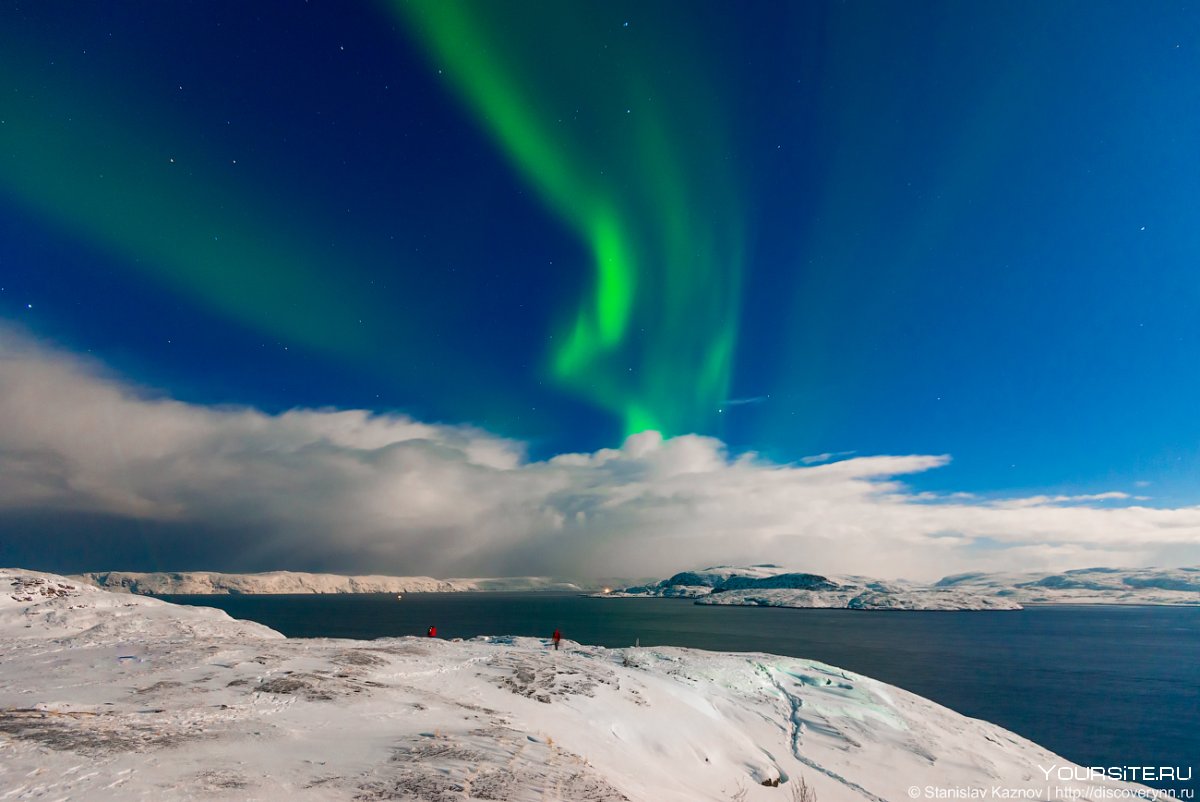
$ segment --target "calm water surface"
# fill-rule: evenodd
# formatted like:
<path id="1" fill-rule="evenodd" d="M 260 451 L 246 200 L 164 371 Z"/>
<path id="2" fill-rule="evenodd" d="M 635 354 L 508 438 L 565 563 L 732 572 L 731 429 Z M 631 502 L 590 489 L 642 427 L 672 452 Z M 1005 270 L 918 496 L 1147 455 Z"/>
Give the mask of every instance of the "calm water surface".
<path id="1" fill-rule="evenodd" d="M 727 651 L 759 651 L 821 660 L 896 685 L 966 714 L 997 723 L 1083 765 L 1194 766 L 1193 775 L 1200 770 L 1200 608 L 1136 607 L 1037 607 L 1018 612 L 886 612 L 702 606 L 673 599 L 593 599 L 572 594 L 542 593 L 474 593 L 382 595 L 169 596 L 169 601 L 218 607 L 235 617 L 258 621 L 291 637 L 371 638 L 422 634 L 433 623 L 444 638 L 507 634 L 546 637 L 557 627 L 571 640 L 612 647 L 670 645 Z"/>

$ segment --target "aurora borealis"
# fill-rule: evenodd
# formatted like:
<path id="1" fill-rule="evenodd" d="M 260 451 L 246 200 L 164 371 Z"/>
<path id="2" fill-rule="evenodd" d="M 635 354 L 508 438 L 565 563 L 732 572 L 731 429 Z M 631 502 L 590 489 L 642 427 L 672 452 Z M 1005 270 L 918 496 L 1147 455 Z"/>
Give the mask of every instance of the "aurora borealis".
<path id="1" fill-rule="evenodd" d="M 312 237 L 279 221 L 280 211 L 261 207 L 243 182 L 206 176 L 230 165 L 217 165 L 203 153 L 164 151 L 160 143 L 175 138 L 170 132 L 151 132 L 113 120 L 104 105 L 130 108 L 115 90 L 99 104 L 79 86 L 74 93 L 59 95 L 31 90 L 15 92 L 5 106 L 4 147 L 14 156 L 6 160 L 0 178 L 8 195 L 47 223 L 100 250 L 113 254 L 121 263 L 238 321 L 248 322 L 270 334 L 312 348 L 343 353 L 361 345 L 362 334 L 346 310 L 366 302 L 366 294 L 333 279 L 331 266 L 314 257 Z M 0 66 L 6 75 L 19 76 L 31 59 L 6 46 Z"/>
<path id="2" fill-rule="evenodd" d="M 1047 655 L 1073 626 L 1083 655 L 1138 601 L 1186 604 L 1200 576 L 1200 11 L 1184 0 L 476 0 L 0 0 L 0 566 L 18 570 L 4 637 L 26 639 L 17 616 L 41 611 L 56 644 L 96 646 L 59 619 L 71 599 L 24 600 L 23 572 L 297 572 L 376 577 L 490 578 L 469 588 L 569 588 L 561 607 L 502 593 L 512 618 L 481 616 L 478 633 L 515 618 L 580 639 L 551 611 L 643 603 L 574 598 L 587 588 L 631 588 L 708 567 L 918 582 L 885 587 L 897 609 L 922 606 L 926 588 L 950 588 L 945 612 L 845 613 L 932 626 L 946 641 L 912 657 L 925 673 L 947 648 L 970 651 L 987 677 L 990 644 L 970 645 L 971 616 L 1012 617 L 991 634 L 1014 633 L 1040 611 L 983 613 L 1017 585 L 1086 593 L 1076 569 L 1128 577 L 1125 610 L 1061 611 L 1026 651 Z M 352 780 L 362 794 L 449 789 L 417 776 L 378 741 L 379 766 Z M 709 613 L 763 637 L 812 613 L 832 633 L 838 611 L 712 608 Z M 769 755 L 711 791 L 725 798 L 789 795 L 780 763 Z M 626 643 L 758 648 L 675 638 L 671 614 L 630 614 Z M 185 767 L 197 787 L 232 795 L 258 787 L 200 762 Z M 715 602 L 809 604 L 783 587 Z M 452 635 L 455 599 L 434 596 L 428 621 Z M 553 788 L 534 770 L 491 782 L 496 789 Z M 305 768 L 313 795 L 333 789 L 316 763 Z M 314 579 L 310 589 L 383 587 Z M 1097 681 L 1084 696 L 1102 705 L 1109 686 Z M 48 773 L 18 792 L 57 788 Z M 574 778 L 561 793 L 600 788 Z M 681 761 L 704 758 L 683 739 Z M 1117 757 L 1159 765 L 1155 754 Z"/>
<path id="3" fill-rule="evenodd" d="M 743 264 L 741 188 L 724 156 L 729 147 L 720 86 L 715 83 L 696 43 L 657 40 L 649 47 L 640 28 L 666 29 L 672 21 L 663 7 L 640 13 L 637 29 L 625 21 L 616 28 L 611 7 L 530 2 L 522 10 L 534 23 L 514 19 L 510 8 L 497 4 L 395 2 L 400 17 L 412 20 L 416 40 L 429 46 L 431 64 L 443 65 L 452 83 L 519 172 L 587 247 L 593 264 L 595 281 L 579 311 L 560 324 L 549 370 L 563 384 L 621 417 L 627 434 L 654 428 L 674 435 L 706 426 L 728 393 L 737 325 L 739 280 Z M 580 110 L 580 98 L 588 98 L 586 118 Z"/>
<path id="4" fill-rule="evenodd" d="M 0 19 L 0 318 L 30 335 L 92 357 L 151 392 L 193 404 L 368 410 L 478 428 L 527 443 L 531 458 L 610 447 L 643 430 L 717 437 L 735 454 L 753 452 L 785 465 L 816 454 L 952 454 L 949 467 L 913 480 L 920 489 L 1081 494 L 1153 486 L 1155 502 L 1192 502 L 1200 465 L 1200 433 L 1187 400 L 1198 391 L 1195 266 L 1200 249 L 1193 209 L 1200 207 L 1197 23 L 1184 8 L 1141 13 L 1120 4 L 810 3 L 505 3 L 382 0 L 358 6 L 283 1 L 249 11 L 235 3 L 6 6 Z"/>

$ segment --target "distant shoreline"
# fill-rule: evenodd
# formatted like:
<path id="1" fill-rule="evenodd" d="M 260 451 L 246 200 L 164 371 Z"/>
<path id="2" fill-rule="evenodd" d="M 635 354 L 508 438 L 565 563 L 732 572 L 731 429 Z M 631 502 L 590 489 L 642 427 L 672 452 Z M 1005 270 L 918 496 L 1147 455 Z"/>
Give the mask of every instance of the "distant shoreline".
<path id="1" fill-rule="evenodd" d="M 644 600 L 686 603 L 702 607 L 742 607 L 797 610 L 893 613 L 904 612 L 939 613 L 1017 612 L 1024 609 L 1067 607 L 1158 608 L 1200 608 L 1200 602 L 1167 602 L 1067 601 L 1023 602 L 1021 608 L 962 609 L 928 608 L 860 608 L 856 607 L 768 605 L 756 604 L 703 604 L 692 598 L 660 596 L 603 594 L 554 589 L 505 590 L 413 591 L 403 594 L 417 596 L 450 595 L 534 594 L 539 595 L 565 595 L 606 600 Z M 153 598 L 202 598 L 216 596 L 234 597 L 337 596 L 386 596 L 395 595 L 385 591 L 367 591 L 363 592 L 278 592 L 247 593 L 243 592 L 179 593 L 178 592 L 130 594 Z"/>

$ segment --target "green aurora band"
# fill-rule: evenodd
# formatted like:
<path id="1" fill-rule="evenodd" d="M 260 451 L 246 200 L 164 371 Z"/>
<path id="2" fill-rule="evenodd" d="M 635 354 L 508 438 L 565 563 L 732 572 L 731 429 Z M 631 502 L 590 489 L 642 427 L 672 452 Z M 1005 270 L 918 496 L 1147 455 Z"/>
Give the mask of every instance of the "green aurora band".
<path id="1" fill-rule="evenodd" d="M 451 0 L 393 0 L 392 7 L 525 181 L 535 189 L 546 206 L 581 238 L 593 262 L 595 277 L 590 298 L 560 321 L 547 371 L 561 385 L 621 417 L 627 434 L 654 428 L 668 435 L 711 429 L 731 381 L 743 257 L 742 210 L 722 114 L 720 81 L 705 74 L 698 43 L 687 41 L 687 14 L 655 4 L 640 9 L 629 26 L 606 4 L 492 3 Z"/>
<path id="2" fill-rule="evenodd" d="M 207 152 L 182 130 L 163 125 L 154 128 L 151 115 L 137 113 L 137 102 L 97 88 L 95 80 L 80 79 L 39 92 L 11 92 L 6 98 L 0 128 L 0 151 L 14 156 L 0 161 L 0 188 L 51 225 L 150 278 L 264 334 L 331 355 L 363 354 L 371 348 L 371 336 L 361 321 L 373 305 L 368 293 L 351 288 L 343 262 L 317 256 L 323 249 L 307 228 L 277 212 L 279 204 L 230 172 L 229 163 Z M 37 68 L 41 60 L 9 46 L 0 55 L 0 73 L 14 78 Z M 119 111 L 142 120 L 137 126 L 119 122 Z"/>

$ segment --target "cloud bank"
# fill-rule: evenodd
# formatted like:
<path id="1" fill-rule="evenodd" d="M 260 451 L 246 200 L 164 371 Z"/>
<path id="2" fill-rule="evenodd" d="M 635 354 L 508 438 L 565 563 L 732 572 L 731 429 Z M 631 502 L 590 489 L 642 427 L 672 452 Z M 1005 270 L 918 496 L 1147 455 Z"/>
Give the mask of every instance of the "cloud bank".
<path id="1" fill-rule="evenodd" d="M 279 568 L 401 574 L 484 575 L 547 573 L 570 576 L 650 576 L 715 563 L 778 562 L 823 572 L 930 578 L 964 570 L 1056 569 L 1094 565 L 1200 563 L 1200 508 L 1148 508 L 1122 493 L 982 500 L 963 494 L 935 495 L 908 490 L 900 478 L 947 464 L 943 455 L 861 456 L 820 464 L 775 465 L 751 454 L 733 455 L 716 439 L 694 435 L 664 439 L 653 431 L 631 436 L 618 448 L 528 461 L 523 444 L 467 426 L 422 423 L 400 415 L 377 415 L 357 410 L 301 409 L 275 415 L 244 407 L 207 407 L 156 396 L 111 375 L 99 364 L 0 328 L 0 564 L 36 553 L 43 568 L 68 570 L 141 569 L 261 570 Z"/>

